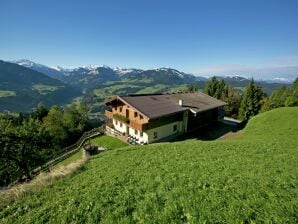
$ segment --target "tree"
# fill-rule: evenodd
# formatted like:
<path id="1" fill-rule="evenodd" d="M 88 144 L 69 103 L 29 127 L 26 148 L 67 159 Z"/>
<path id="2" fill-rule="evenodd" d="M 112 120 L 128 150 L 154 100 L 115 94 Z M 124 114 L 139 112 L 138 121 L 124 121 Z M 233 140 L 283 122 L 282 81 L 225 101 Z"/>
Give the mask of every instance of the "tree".
<path id="1" fill-rule="evenodd" d="M 274 91 L 273 92 L 270 97 L 266 99 L 264 104 L 262 108 L 262 111 L 267 111 L 272 110 L 272 109 L 286 106 L 290 107 L 291 106 L 298 106 L 298 77 L 294 82 L 292 87 L 290 88 L 283 86 Z"/>
<path id="2" fill-rule="evenodd" d="M 222 80 L 220 81 L 215 78 L 217 77 L 212 77 L 212 79 L 206 84 L 205 89 L 205 93 L 211 96 L 221 100 L 227 103 L 227 104 L 224 109 L 225 109 L 225 114 L 230 117 L 237 118 L 240 104 L 241 98 L 239 90 L 236 89 L 231 86 L 224 84 L 226 83 Z"/>
<path id="3" fill-rule="evenodd" d="M 262 104 L 262 100 L 264 96 L 264 94 L 261 87 L 255 85 L 253 79 L 252 79 L 246 88 L 243 94 L 241 101 L 239 112 L 239 118 L 243 120 L 247 120 L 256 115 L 260 111 Z"/>
<path id="4" fill-rule="evenodd" d="M 226 116 L 235 118 L 236 119 L 238 115 L 241 99 L 240 91 L 236 89 L 231 86 L 227 85 L 222 95 L 221 100 L 222 100 L 228 104 L 224 106 L 224 108 Z"/>
<path id="5" fill-rule="evenodd" d="M 274 109 L 274 108 L 283 107 L 285 106 L 285 102 L 289 95 L 290 95 L 290 91 L 288 87 L 283 86 L 272 92 L 271 96 L 267 99 L 266 100 L 262 108 L 262 111 L 268 111 Z"/>
<path id="6" fill-rule="evenodd" d="M 13 126 L 10 121 L 1 121 L 0 150 L 1 160 L 1 164 L 6 166 L 6 174 L 11 174 L 9 179 L 13 179 L 13 176 L 23 177 L 23 174 L 26 178 L 31 179 L 31 173 L 32 169 L 43 163 L 45 158 L 44 155 L 46 153 L 46 149 L 51 147 L 50 139 L 48 133 L 41 123 L 41 122 L 37 120 L 30 119 L 25 121 L 19 126 Z"/>
<path id="7" fill-rule="evenodd" d="M 86 128 L 88 117 L 88 109 L 84 104 L 81 103 L 77 104 L 73 104 L 66 108 L 65 107 L 63 119 L 64 125 L 67 129 L 67 131 L 71 134 L 80 134 Z"/>
<path id="8" fill-rule="evenodd" d="M 285 106 L 298 106 L 298 78 L 296 78 L 290 91 L 290 93 L 286 100 L 285 101 Z"/>
<path id="9" fill-rule="evenodd" d="M 190 85 L 187 87 L 187 92 L 197 92 L 198 90 L 198 86 L 194 84 Z"/>
<path id="10" fill-rule="evenodd" d="M 30 116 L 32 117 L 30 118 L 37 119 L 40 121 L 41 121 L 45 118 L 43 117 L 46 117 L 49 111 L 46 107 L 41 104 L 39 104 L 36 109 L 33 110 L 33 112 L 31 112 Z"/>
<path id="11" fill-rule="evenodd" d="M 49 132 L 52 138 L 55 145 L 58 146 L 62 146 L 66 145 L 65 142 L 65 141 L 68 137 L 67 128 L 65 127 L 64 118 L 64 113 L 63 109 L 57 106 L 53 106 L 50 110 L 48 114 L 44 119 L 44 123 L 45 127 Z"/>
<path id="12" fill-rule="evenodd" d="M 210 81 L 205 85 L 204 92 L 208 95 L 216 98 L 219 99 L 222 97 L 223 92 L 225 89 L 226 85 L 223 79 L 220 81 L 215 78 L 217 77 L 212 77 Z"/>

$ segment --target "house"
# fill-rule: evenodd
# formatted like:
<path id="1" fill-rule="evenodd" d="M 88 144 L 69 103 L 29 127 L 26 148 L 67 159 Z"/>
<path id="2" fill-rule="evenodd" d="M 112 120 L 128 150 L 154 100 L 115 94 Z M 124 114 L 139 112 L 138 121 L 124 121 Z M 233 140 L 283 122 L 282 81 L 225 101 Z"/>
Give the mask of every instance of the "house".
<path id="1" fill-rule="evenodd" d="M 193 131 L 212 122 L 223 118 L 224 114 L 223 107 L 225 103 L 207 95 L 199 92 L 193 93 L 154 94 L 140 95 L 116 96 L 103 103 L 109 108 L 105 112 L 106 117 L 111 122 L 107 122 L 106 129 L 108 133 L 120 136 L 127 141 L 132 140 L 139 144 L 145 144 L 173 139 L 174 138 L 181 134 Z"/>

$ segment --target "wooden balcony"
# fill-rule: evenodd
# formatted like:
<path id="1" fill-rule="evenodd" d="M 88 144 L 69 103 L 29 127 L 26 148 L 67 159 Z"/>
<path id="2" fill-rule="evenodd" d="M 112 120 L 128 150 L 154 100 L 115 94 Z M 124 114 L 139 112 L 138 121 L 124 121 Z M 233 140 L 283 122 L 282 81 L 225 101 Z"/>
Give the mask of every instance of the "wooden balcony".
<path id="1" fill-rule="evenodd" d="M 110 119 L 114 118 L 113 117 L 113 112 L 108 110 L 105 110 L 105 116 L 109 118 Z"/>
<path id="2" fill-rule="evenodd" d="M 146 122 L 145 124 L 143 120 L 129 120 L 129 124 L 128 122 L 127 126 L 128 124 L 131 128 L 136 129 L 142 131 L 143 131 L 147 130 L 147 126 L 148 126 Z M 118 119 L 112 116 L 116 113 L 111 112 L 113 111 L 106 110 L 105 112 L 105 116 L 110 119 Z M 123 121 L 119 120 L 120 122 L 124 123 Z"/>
<path id="3" fill-rule="evenodd" d="M 143 131 L 147 130 L 147 123 L 142 123 L 139 121 L 130 120 L 129 126 L 134 129 L 141 130 L 139 131 Z"/>

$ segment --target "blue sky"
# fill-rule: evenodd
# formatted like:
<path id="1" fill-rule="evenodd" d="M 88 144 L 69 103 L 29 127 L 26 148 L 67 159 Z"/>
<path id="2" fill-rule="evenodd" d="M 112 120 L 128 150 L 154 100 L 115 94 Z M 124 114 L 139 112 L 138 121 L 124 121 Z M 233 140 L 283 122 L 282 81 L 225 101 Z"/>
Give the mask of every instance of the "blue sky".
<path id="1" fill-rule="evenodd" d="M 268 68 L 279 66 L 298 66 L 298 0 L 292 0 L 226 0 L 210 1 L 187 0 L 100 0 L 96 1 L 86 0 L 2 0 L 0 10 L 0 60 L 11 60 L 25 58 L 44 64 L 52 66 L 57 65 L 72 67 L 94 64 L 103 64 L 111 66 L 144 68 L 171 67 L 196 74 L 218 72 L 225 70 L 249 70 Z"/>

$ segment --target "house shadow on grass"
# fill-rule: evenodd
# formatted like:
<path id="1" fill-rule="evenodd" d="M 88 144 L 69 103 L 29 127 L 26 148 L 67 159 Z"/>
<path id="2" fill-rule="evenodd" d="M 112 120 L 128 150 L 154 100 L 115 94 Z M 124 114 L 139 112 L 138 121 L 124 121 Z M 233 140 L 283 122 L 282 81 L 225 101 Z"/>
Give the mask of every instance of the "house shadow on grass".
<path id="1" fill-rule="evenodd" d="M 202 127 L 192 132 L 182 135 L 170 142 L 182 141 L 192 139 L 207 141 L 209 141 L 219 139 L 224 137 L 225 135 L 237 132 L 245 127 L 245 123 L 241 123 L 230 120 L 225 120 L 212 123 L 212 124 Z"/>

